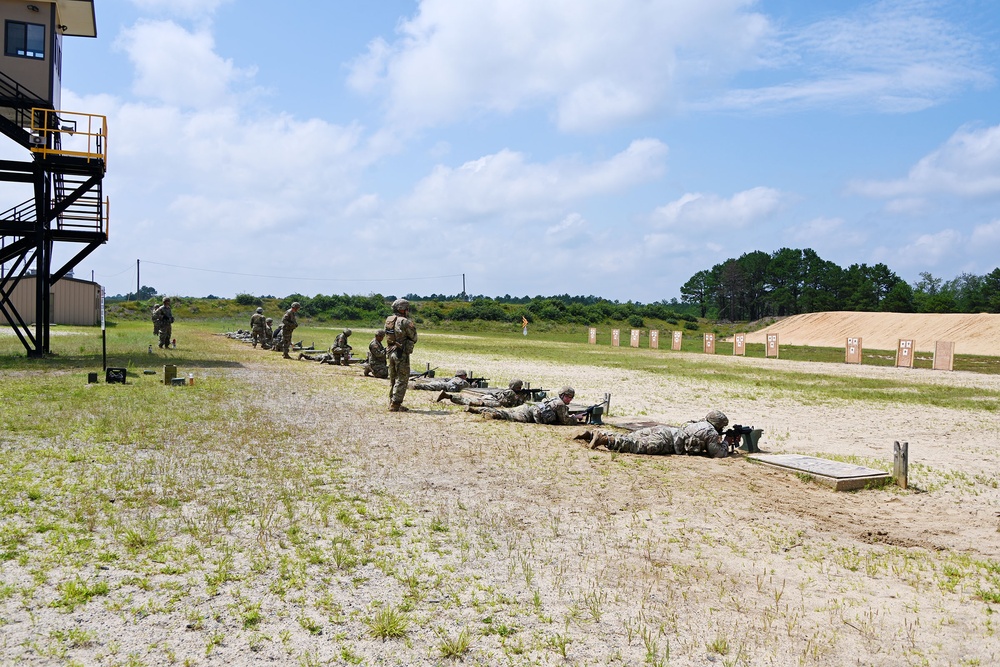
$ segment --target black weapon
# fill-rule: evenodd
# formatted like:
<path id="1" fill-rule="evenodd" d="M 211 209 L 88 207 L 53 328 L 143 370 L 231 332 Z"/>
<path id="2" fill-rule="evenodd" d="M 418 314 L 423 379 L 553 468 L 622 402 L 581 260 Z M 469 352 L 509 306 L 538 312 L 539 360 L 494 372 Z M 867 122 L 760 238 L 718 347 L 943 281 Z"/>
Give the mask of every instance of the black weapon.
<path id="1" fill-rule="evenodd" d="M 730 453 L 734 453 L 738 448 L 748 453 L 756 453 L 760 451 L 756 445 L 762 433 L 762 429 L 754 429 L 753 426 L 744 426 L 736 423 L 733 427 L 723 432 L 723 438 L 730 448 Z"/>
<path id="2" fill-rule="evenodd" d="M 439 367 L 430 368 L 420 373 L 410 372 L 410 380 L 421 378 L 434 377 L 434 373 Z"/>
<path id="3" fill-rule="evenodd" d="M 515 393 L 520 394 L 527 394 L 532 400 L 536 401 L 544 399 L 549 390 L 542 388 L 524 388 L 520 389 L 514 389 Z"/>
<path id="4" fill-rule="evenodd" d="M 466 378 L 466 380 L 469 383 L 470 387 L 477 388 L 488 388 L 488 384 L 489 378 L 481 377 Z"/>
<path id="5" fill-rule="evenodd" d="M 581 423 L 603 425 L 602 416 L 603 416 L 606 403 L 602 402 L 582 409 L 574 409 L 570 410 L 570 414 L 575 416 L 586 415 L 585 419 L 581 420 Z"/>

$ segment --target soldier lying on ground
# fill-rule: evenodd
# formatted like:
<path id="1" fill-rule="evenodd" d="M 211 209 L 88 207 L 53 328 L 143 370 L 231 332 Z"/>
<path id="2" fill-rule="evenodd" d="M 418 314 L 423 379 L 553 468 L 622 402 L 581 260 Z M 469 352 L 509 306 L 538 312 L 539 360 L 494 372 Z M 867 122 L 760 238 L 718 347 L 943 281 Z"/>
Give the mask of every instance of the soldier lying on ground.
<path id="1" fill-rule="evenodd" d="M 375 332 L 375 336 L 369 344 L 369 350 L 368 355 L 362 366 L 365 376 L 371 375 L 377 378 L 386 379 L 388 376 L 388 370 L 386 358 L 387 351 L 382 342 L 385 335 L 385 331 L 380 329 Z"/>
<path id="2" fill-rule="evenodd" d="M 420 378 L 413 381 L 412 389 L 422 390 L 437 391 L 458 392 L 470 386 L 467 380 L 467 373 L 463 370 L 457 370 L 454 378 L 447 379 L 425 378 Z"/>
<path id="3" fill-rule="evenodd" d="M 298 353 L 298 360 L 318 361 L 322 364 L 339 365 L 339 363 L 331 352 L 311 352 L 309 353 L 303 352 Z"/>
<path id="4" fill-rule="evenodd" d="M 729 422 L 728 417 L 719 410 L 711 410 L 703 420 L 689 422 L 680 427 L 666 426 L 655 426 L 624 434 L 607 431 L 584 432 L 573 439 L 589 440 L 591 450 L 603 445 L 609 450 L 630 453 L 656 455 L 683 454 L 706 454 L 714 458 L 722 458 L 728 455 L 729 447 L 723 436 L 723 431 Z"/>
<path id="5" fill-rule="evenodd" d="M 440 401 L 448 399 L 454 404 L 479 407 L 510 408 L 524 404 L 529 395 L 527 392 L 522 391 L 523 384 L 521 380 L 515 379 L 508 384 L 508 388 L 495 393 L 476 396 L 468 396 L 461 393 L 450 393 L 443 389 L 435 400 Z"/>
<path id="6" fill-rule="evenodd" d="M 558 397 L 550 399 L 540 403 L 527 403 L 518 407 L 508 409 L 500 408 L 470 406 L 467 410 L 473 413 L 481 414 L 484 418 L 529 423 L 560 425 L 578 424 L 585 418 L 585 414 L 575 415 L 570 415 L 568 407 L 575 395 L 575 390 L 571 387 L 565 386 L 559 390 Z"/>

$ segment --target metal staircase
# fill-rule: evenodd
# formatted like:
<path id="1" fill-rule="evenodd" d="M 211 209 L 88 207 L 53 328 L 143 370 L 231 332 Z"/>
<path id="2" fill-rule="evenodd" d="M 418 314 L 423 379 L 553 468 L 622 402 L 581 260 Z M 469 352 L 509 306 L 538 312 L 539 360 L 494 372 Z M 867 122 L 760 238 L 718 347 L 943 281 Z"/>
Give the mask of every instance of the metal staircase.
<path id="1" fill-rule="evenodd" d="M 93 251 L 108 240 L 108 200 L 104 197 L 102 183 L 106 168 L 107 124 L 103 116 L 50 109 L 39 97 L 0 72 L 0 133 L 29 151 L 31 159 L 26 161 L 0 160 L 0 181 L 32 184 L 33 194 L 31 198 L 0 213 L 0 317 L 10 323 L 30 356 L 40 356 L 49 353 L 49 317 L 52 285 L 64 276 Z M 31 331 L 12 301 L 13 290 L 33 267 L 36 285 L 35 332 Z M 66 242 L 79 244 L 83 247 L 61 267 L 52 267 L 53 244 Z"/>

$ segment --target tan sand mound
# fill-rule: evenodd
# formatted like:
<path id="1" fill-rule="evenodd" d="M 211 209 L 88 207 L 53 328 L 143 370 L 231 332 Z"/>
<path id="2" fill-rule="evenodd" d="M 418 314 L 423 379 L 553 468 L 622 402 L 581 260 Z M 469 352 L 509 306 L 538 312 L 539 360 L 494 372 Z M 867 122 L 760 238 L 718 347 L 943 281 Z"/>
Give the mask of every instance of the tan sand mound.
<path id="1" fill-rule="evenodd" d="M 747 343 L 764 343 L 766 334 L 779 333 L 779 344 L 827 347 L 844 347 L 847 337 L 861 337 L 864 349 L 895 350 L 899 339 L 912 339 L 917 351 L 933 352 L 935 341 L 951 341 L 955 343 L 955 353 L 1000 356 L 1000 314 L 921 314 L 853 312 L 840 311 L 811 313 L 789 317 L 746 337 Z"/>

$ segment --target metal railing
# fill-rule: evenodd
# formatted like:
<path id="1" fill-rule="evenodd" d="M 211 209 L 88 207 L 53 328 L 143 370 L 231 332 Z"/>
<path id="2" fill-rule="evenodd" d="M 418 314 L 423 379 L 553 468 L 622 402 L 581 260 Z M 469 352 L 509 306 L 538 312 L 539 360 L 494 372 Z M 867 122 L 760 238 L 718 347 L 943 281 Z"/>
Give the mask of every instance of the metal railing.
<path id="1" fill-rule="evenodd" d="M 84 158 L 88 160 L 102 160 L 106 170 L 107 154 L 107 117 L 102 115 L 37 108 L 32 108 L 31 134 L 38 139 L 38 145 L 32 145 L 31 150 L 44 156 L 53 155 Z"/>

